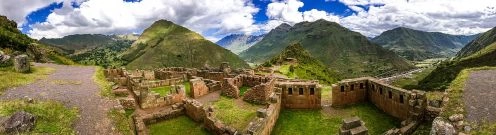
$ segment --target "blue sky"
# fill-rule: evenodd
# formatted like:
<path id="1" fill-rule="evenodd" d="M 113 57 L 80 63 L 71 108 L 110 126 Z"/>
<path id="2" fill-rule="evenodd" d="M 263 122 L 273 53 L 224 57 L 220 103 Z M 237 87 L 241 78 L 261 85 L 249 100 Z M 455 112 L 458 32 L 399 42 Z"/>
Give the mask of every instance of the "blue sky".
<path id="1" fill-rule="evenodd" d="M 496 26 L 496 1 L 476 0 L 343 0 L 200 0 L 38 0 L 34 1 L 26 0 L 3 0 L 0 4 L 0 14 L 5 15 L 18 23 L 22 32 L 34 38 L 56 38 L 74 34 L 119 34 L 140 33 L 155 21 L 161 19 L 169 20 L 186 27 L 201 34 L 210 40 L 215 41 L 229 34 L 256 34 L 265 33 L 283 23 L 293 24 L 304 21 L 314 21 L 320 19 L 336 22 L 347 28 L 361 33 L 366 36 L 373 37 L 387 30 L 399 27 L 407 27 L 420 30 L 465 35 L 480 33 Z"/>

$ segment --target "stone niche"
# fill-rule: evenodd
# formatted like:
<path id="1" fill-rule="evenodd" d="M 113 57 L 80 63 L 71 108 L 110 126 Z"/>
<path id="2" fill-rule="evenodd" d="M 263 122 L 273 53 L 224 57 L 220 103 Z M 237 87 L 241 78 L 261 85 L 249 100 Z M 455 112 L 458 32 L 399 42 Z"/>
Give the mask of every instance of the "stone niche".
<path id="1" fill-rule="evenodd" d="M 30 71 L 30 65 L 28 61 L 28 56 L 26 55 L 19 55 L 14 58 L 14 67 L 16 72 L 25 73 Z"/>

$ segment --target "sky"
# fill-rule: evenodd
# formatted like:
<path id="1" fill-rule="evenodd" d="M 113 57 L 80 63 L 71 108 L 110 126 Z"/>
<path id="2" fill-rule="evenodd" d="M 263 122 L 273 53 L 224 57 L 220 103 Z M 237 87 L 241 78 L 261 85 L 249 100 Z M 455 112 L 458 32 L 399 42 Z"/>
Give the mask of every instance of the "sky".
<path id="1" fill-rule="evenodd" d="M 3 0 L 0 4 L 0 13 L 17 22 L 20 30 L 31 37 L 37 39 L 44 38 L 57 38 L 74 34 L 139 34 L 154 22 L 160 19 L 165 19 L 186 27 L 201 34 L 208 39 L 214 42 L 225 36 L 232 34 L 263 34 L 283 23 L 292 25 L 305 21 L 314 21 L 320 19 L 336 22 L 345 27 L 369 37 L 374 37 L 387 30 L 399 27 L 406 27 L 423 31 L 436 32 L 459 35 L 469 35 L 484 32 L 496 26 L 496 0 Z"/>

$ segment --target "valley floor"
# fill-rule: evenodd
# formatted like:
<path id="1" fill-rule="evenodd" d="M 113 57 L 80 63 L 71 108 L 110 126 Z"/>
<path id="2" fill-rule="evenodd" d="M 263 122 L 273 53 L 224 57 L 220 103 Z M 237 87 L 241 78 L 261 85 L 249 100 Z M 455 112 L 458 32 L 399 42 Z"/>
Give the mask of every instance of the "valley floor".
<path id="1" fill-rule="evenodd" d="M 100 90 L 99 86 L 96 84 L 92 78 L 95 72 L 95 67 L 85 66 L 70 66 L 50 64 L 40 64 L 36 63 L 35 67 L 47 67 L 54 68 L 55 72 L 49 75 L 46 79 L 38 80 L 36 82 L 23 86 L 8 89 L 0 96 L 0 100 L 8 100 L 21 99 L 27 96 L 36 100 L 53 100 L 61 102 L 66 106 L 79 108 L 79 119 L 77 119 L 74 125 L 77 134 L 119 134 L 112 124 L 111 120 L 107 116 L 107 112 L 113 107 L 119 105 L 116 101 L 103 98 L 104 97 L 99 96 Z"/>

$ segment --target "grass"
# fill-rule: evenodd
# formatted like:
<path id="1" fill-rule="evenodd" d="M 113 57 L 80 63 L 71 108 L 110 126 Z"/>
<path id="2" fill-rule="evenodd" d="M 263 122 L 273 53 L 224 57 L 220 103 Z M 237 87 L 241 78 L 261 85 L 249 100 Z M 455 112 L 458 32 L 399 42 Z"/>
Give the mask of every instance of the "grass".
<path id="1" fill-rule="evenodd" d="M 411 90 L 412 89 L 418 89 L 419 87 L 419 81 L 423 80 L 423 79 L 431 73 L 434 69 L 435 68 L 430 68 L 426 69 L 422 70 L 424 71 L 418 72 L 413 74 L 411 78 L 402 78 L 397 80 L 392 83 L 395 86 L 400 87 L 402 88 Z"/>
<path id="2" fill-rule="evenodd" d="M 113 122 L 115 126 L 120 132 L 121 133 L 125 135 L 130 135 L 134 134 L 132 132 L 130 122 L 131 124 L 130 118 L 131 120 L 130 116 L 132 113 L 133 111 L 129 111 L 127 110 L 123 113 L 118 110 L 114 109 L 111 109 L 108 113 L 108 115 L 111 119 Z M 128 112 L 132 112 L 130 113 Z"/>
<path id="3" fill-rule="evenodd" d="M 25 111 L 32 114 L 36 116 L 36 121 L 34 130 L 27 134 L 75 134 L 75 132 L 72 128 L 72 124 L 78 115 L 78 110 L 75 108 L 67 108 L 62 104 L 58 102 L 52 101 L 39 101 L 32 104 L 25 103 L 24 101 L 18 100 L 11 101 L 0 101 L 0 116 L 6 117 L 11 115 L 18 111 Z"/>
<path id="4" fill-rule="evenodd" d="M 240 94 L 240 96 L 243 96 L 248 89 L 250 89 L 250 87 L 244 86 L 243 86 L 239 88 Z"/>
<path id="5" fill-rule="evenodd" d="M 188 97 L 191 97 L 191 92 L 190 88 L 191 90 L 190 82 L 188 81 L 184 82 L 183 84 L 185 87 L 185 92 Z"/>
<path id="6" fill-rule="evenodd" d="M 416 131 L 411 134 L 413 135 L 429 135 L 430 133 L 431 127 L 432 129 L 432 122 L 423 122 L 423 123 L 419 125 L 419 127 L 415 130 Z"/>
<path id="7" fill-rule="evenodd" d="M 100 90 L 100 95 L 104 97 L 115 98 L 115 96 L 112 92 L 112 83 L 108 81 L 107 80 L 104 75 L 104 71 L 103 67 L 96 66 L 96 71 L 93 77 L 93 79 L 98 86 L 99 84 Z"/>
<path id="8" fill-rule="evenodd" d="M 202 128 L 200 123 L 197 123 L 192 120 L 186 116 L 183 115 L 176 118 L 149 125 L 149 130 L 151 135 L 209 135 L 209 132 L 205 130 L 207 129 Z"/>
<path id="9" fill-rule="evenodd" d="M 60 85 L 78 85 L 82 84 L 82 82 L 78 80 L 53 80 L 52 83 Z"/>
<path id="10" fill-rule="evenodd" d="M 273 130 L 272 134 L 283 135 L 325 134 L 338 134 L 340 125 L 341 127 L 342 119 L 345 118 L 355 116 L 359 117 L 365 122 L 365 126 L 369 129 L 369 134 L 374 135 L 378 135 L 383 133 L 391 128 L 395 127 L 399 125 L 399 121 L 390 116 L 385 114 L 373 105 L 368 103 L 364 104 L 359 104 L 351 106 L 345 108 L 335 109 L 331 112 L 323 112 L 323 110 L 282 110 L 275 126 Z"/>
<path id="11" fill-rule="evenodd" d="M 289 78 L 294 78 L 298 76 L 293 72 L 295 71 L 290 71 L 290 69 L 291 65 L 281 65 L 279 69 L 278 69 L 281 73 Z"/>
<path id="12" fill-rule="evenodd" d="M 39 79 L 45 78 L 46 77 L 50 74 L 55 71 L 55 69 L 47 67 L 31 67 L 31 72 L 29 73 L 16 73 L 12 67 L 3 67 L 1 68 L 0 69 L 0 96 L 2 93 L 2 91 L 8 88 L 24 85 L 31 83 Z"/>
<path id="13" fill-rule="evenodd" d="M 244 129 L 252 119 L 256 117 L 256 112 L 261 106 L 254 105 L 243 101 L 241 101 L 241 99 L 234 99 L 225 97 L 221 97 L 220 100 L 213 103 L 215 115 L 216 119 L 217 118 L 226 124 L 231 126 L 239 130 L 244 130 Z M 240 101 L 236 101 L 236 100 L 240 100 Z"/>
<path id="14" fill-rule="evenodd" d="M 171 87 L 169 86 L 162 86 L 160 87 L 150 88 L 150 90 L 156 93 L 161 94 L 159 95 L 163 97 L 164 96 L 165 96 L 170 93 Z"/>

